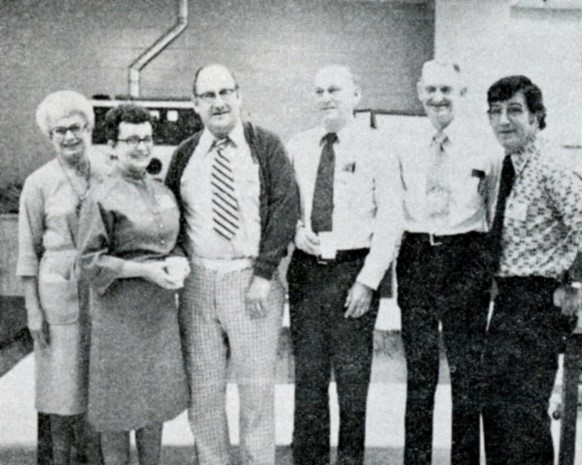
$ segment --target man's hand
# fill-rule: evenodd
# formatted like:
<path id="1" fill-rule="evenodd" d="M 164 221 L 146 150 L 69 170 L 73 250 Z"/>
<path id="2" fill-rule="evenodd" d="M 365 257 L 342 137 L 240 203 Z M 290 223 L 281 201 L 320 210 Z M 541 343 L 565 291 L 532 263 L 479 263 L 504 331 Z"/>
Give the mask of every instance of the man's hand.
<path id="1" fill-rule="evenodd" d="M 296 230 L 295 239 L 295 245 L 301 250 L 311 255 L 317 256 L 320 254 L 319 245 L 319 239 L 317 235 L 303 226 L 299 226 Z"/>
<path id="2" fill-rule="evenodd" d="M 246 296 L 246 308 L 252 318 L 263 318 L 267 315 L 268 309 L 268 297 L 271 285 L 271 281 L 258 276 L 254 276 Z"/>
<path id="3" fill-rule="evenodd" d="M 358 318 L 365 314 L 369 310 L 373 294 L 373 290 L 367 286 L 356 281 L 350 289 L 344 306 L 347 310 L 344 315 L 345 318 Z"/>
<path id="4" fill-rule="evenodd" d="M 561 307 L 563 314 L 571 316 L 579 314 L 582 310 L 582 291 L 578 288 L 565 285 L 558 288 L 554 293 L 554 304 Z"/>
<path id="5" fill-rule="evenodd" d="M 43 349 L 49 346 L 50 342 L 48 323 L 46 321 L 41 310 L 39 308 L 37 311 L 31 312 L 29 310 L 28 324 L 28 328 L 31 335 L 34 341 L 36 346 Z"/>

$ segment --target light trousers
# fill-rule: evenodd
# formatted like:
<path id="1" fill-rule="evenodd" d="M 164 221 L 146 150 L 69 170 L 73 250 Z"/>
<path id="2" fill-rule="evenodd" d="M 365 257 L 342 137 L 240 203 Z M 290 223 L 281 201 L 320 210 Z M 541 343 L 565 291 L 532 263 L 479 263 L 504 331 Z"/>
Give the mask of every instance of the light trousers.
<path id="1" fill-rule="evenodd" d="M 277 348 L 285 297 L 285 291 L 277 274 L 272 278 L 267 314 L 264 318 L 251 318 L 246 309 L 245 300 L 254 273 L 252 268 L 230 271 L 207 269 L 192 262 L 192 272 L 185 282 L 180 305 L 180 323 L 190 389 L 189 419 L 195 442 L 195 462 L 199 465 L 224 465 L 230 463 L 228 426 L 226 412 L 227 361 L 231 364 L 237 382 L 240 399 L 240 439 L 241 465 L 275 465 L 274 378 Z"/>

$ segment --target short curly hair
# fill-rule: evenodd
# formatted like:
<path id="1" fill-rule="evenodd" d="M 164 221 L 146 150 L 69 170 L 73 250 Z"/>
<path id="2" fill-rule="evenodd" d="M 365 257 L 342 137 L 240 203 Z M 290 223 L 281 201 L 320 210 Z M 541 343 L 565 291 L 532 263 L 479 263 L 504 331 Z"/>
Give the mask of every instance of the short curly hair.
<path id="1" fill-rule="evenodd" d="M 134 124 L 138 124 L 148 122 L 153 125 L 153 120 L 148 110 L 141 106 L 134 104 L 121 104 L 109 110 L 105 116 L 105 132 L 107 140 L 116 142 L 119 135 L 119 125 L 124 122 Z"/>
<path id="2" fill-rule="evenodd" d="M 546 127 L 546 109 L 543 102 L 542 90 L 527 77 L 523 75 L 512 75 L 500 79 L 490 86 L 487 92 L 487 101 L 489 106 L 493 103 L 507 100 L 511 98 L 517 93 L 521 91 L 524 95 L 528 110 L 535 115 L 538 121 L 538 126 L 541 131 Z"/>
<path id="3" fill-rule="evenodd" d="M 91 130 L 94 126 L 94 113 L 93 106 L 86 97 L 76 91 L 68 90 L 60 90 L 52 93 L 45 97 L 36 109 L 36 121 L 38 126 L 47 137 L 51 136 L 52 125 L 56 120 L 78 114 L 82 116 Z"/>

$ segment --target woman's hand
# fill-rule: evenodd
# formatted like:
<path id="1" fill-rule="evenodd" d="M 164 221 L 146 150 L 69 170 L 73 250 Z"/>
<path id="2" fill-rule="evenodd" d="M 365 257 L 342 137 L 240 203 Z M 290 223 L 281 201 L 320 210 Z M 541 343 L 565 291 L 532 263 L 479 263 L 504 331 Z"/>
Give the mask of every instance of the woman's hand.
<path id="1" fill-rule="evenodd" d="M 184 257 L 180 256 L 170 256 L 164 260 L 166 270 L 171 276 L 177 280 L 183 280 L 189 275 L 191 271 L 188 260 Z"/>
<path id="2" fill-rule="evenodd" d="M 31 335 L 36 346 L 42 349 L 48 347 L 50 343 L 49 328 L 45 318 L 41 309 L 37 308 L 38 309 L 27 309 L 28 317 L 28 328 Z"/>
<path id="3" fill-rule="evenodd" d="M 144 271 L 143 277 L 151 282 L 152 282 L 165 289 L 174 290 L 183 287 L 183 278 L 178 280 L 178 277 L 173 276 L 167 272 L 165 261 L 158 261 L 156 262 L 143 263 Z"/>
<path id="4" fill-rule="evenodd" d="M 36 276 L 24 276 L 23 282 L 25 301 L 25 305 L 27 313 L 27 325 L 36 346 L 42 349 L 48 347 L 50 343 L 49 330 L 48 324 L 45 317 L 44 312 L 41 306 L 38 291 L 38 280 Z"/>

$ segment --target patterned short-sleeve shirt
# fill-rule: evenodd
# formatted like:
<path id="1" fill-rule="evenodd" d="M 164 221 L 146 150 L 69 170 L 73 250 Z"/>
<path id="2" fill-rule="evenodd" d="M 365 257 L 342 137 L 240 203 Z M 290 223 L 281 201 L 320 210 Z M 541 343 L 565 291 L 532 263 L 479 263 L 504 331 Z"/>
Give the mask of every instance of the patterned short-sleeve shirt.
<path id="1" fill-rule="evenodd" d="M 502 239 L 502 252 L 499 276 L 540 276 L 558 279 L 572 264 L 578 251 L 582 249 L 582 180 L 571 172 L 554 161 L 540 149 L 539 144 L 534 141 L 517 153 L 511 155 L 516 173 L 514 184 L 506 206 Z"/>

